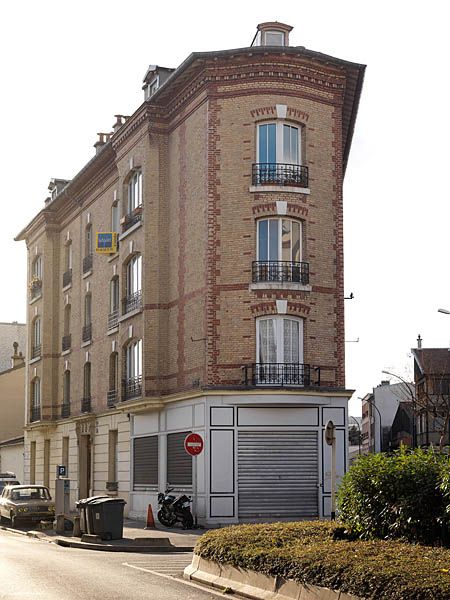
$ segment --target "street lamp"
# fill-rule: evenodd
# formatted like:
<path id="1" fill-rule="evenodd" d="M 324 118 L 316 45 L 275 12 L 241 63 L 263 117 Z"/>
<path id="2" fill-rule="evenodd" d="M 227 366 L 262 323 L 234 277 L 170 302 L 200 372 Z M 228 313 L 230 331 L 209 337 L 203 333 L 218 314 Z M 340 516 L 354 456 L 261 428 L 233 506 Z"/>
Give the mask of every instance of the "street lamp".
<path id="1" fill-rule="evenodd" d="M 412 434 L 412 447 L 416 449 L 416 443 L 417 439 L 416 432 L 416 404 L 415 393 L 412 392 L 410 387 L 411 383 L 406 382 L 402 377 L 386 370 L 382 370 L 382 373 L 392 376 L 398 379 L 405 385 L 408 392 L 411 398 L 412 402 L 413 411 Z"/>
<path id="2" fill-rule="evenodd" d="M 354 417 L 350 415 L 350 418 L 353 419 L 356 424 L 358 428 L 359 433 L 358 440 L 359 451 L 359 455 L 361 455 L 361 442 L 362 434 L 360 425 L 357 419 Z"/>
<path id="3" fill-rule="evenodd" d="M 358 397 L 361 401 L 365 401 L 369 403 L 377 412 L 379 416 L 380 426 L 380 430 L 379 434 L 380 440 L 380 452 L 382 452 L 382 421 L 381 414 L 378 408 L 374 402 L 365 398 Z"/>

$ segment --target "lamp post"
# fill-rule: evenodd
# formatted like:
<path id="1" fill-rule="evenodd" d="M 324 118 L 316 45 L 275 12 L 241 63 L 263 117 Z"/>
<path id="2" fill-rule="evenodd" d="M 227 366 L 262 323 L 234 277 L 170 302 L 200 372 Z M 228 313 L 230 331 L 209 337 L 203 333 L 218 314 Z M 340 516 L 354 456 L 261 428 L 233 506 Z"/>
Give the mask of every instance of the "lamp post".
<path id="1" fill-rule="evenodd" d="M 382 423 L 381 414 L 378 408 L 374 402 L 365 398 L 358 397 L 361 401 L 365 401 L 373 407 L 377 412 L 379 416 L 380 428 L 379 434 L 380 442 L 380 452 L 382 452 L 382 445 L 383 447 L 382 440 Z"/>
<path id="2" fill-rule="evenodd" d="M 356 424 L 358 428 L 359 433 L 358 440 L 359 451 L 359 455 L 361 455 L 361 440 L 362 436 L 360 424 L 356 418 L 350 415 L 350 417 Z"/>
<path id="3" fill-rule="evenodd" d="M 417 437 L 416 434 L 416 405 L 415 392 L 413 393 L 410 388 L 411 384 L 407 382 L 400 376 L 394 373 L 390 372 L 386 370 L 382 370 L 382 373 L 392 376 L 400 380 L 405 385 L 407 390 L 411 397 L 413 409 L 412 435 L 412 448 L 416 448 Z"/>

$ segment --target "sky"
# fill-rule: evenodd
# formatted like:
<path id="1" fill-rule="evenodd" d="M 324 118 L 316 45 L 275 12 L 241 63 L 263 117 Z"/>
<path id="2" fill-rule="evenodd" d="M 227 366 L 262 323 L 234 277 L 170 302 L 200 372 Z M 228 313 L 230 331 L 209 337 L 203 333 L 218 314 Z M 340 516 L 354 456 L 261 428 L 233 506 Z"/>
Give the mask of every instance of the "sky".
<path id="1" fill-rule="evenodd" d="M 97 132 L 111 130 L 115 114 L 131 114 L 143 102 L 142 79 L 150 63 L 176 68 L 191 52 L 244 47 L 250 45 L 259 22 L 277 20 L 295 26 L 289 42 L 368 66 L 344 186 L 345 292 L 355 298 L 346 302 L 346 387 L 356 391 L 350 403 L 350 412 L 357 416 L 361 411 L 360 397 L 387 378 L 384 369 L 408 379 L 413 371 L 410 353 L 420 332 L 424 347 L 446 347 L 450 345 L 450 317 L 436 312 L 439 307 L 450 309 L 450 279 L 447 272 L 450 217 L 448 182 L 450 133 L 448 75 L 448 20 L 444 2 L 325 0 L 310 2 L 287 0 L 276 6 L 273 1 L 182 2 L 160 3 L 138 0 L 23 1 L 3 3 L 0 10 L 1 126 L 0 163 L 5 221 L 0 239 L 0 276 L 5 294 L 0 295 L 0 322 L 26 321 L 26 243 L 12 240 L 42 207 L 50 177 L 71 179 L 93 155 Z"/>

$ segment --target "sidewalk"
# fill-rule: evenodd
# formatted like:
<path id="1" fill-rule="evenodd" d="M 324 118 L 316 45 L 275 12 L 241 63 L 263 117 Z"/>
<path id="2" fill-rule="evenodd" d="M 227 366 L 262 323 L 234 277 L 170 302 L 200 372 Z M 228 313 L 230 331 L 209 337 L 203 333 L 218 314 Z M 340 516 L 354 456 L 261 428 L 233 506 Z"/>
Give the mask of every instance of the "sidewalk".
<path id="1" fill-rule="evenodd" d="M 156 529 L 145 530 L 145 522 L 124 519 L 123 538 L 119 540 L 103 541 L 93 536 L 83 536 L 83 539 L 73 536 L 71 531 L 64 534 L 57 534 L 53 529 L 43 530 L 31 530 L 27 531 L 1 527 L 4 529 L 67 547 L 71 547 L 113 552 L 134 552 L 145 553 L 176 552 L 191 552 L 197 540 L 205 531 L 204 529 L 186 530 L 179 528 L 165 528 L 158 524 Z"/>

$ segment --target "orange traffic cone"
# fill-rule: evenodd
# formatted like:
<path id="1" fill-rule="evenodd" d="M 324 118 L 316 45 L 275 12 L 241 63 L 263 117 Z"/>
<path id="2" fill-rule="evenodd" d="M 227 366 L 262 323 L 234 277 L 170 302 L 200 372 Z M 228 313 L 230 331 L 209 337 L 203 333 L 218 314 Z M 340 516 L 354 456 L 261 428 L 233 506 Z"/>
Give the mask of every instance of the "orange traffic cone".
<path id="1" fill-rule="evenodd" d="M 151 529 L 156 529 L 155 523 L 153 515 L 153 512 L 151 504 L 148 505 L 147 516 L 146 526 L 145 528 L 146 530 Z"/>

